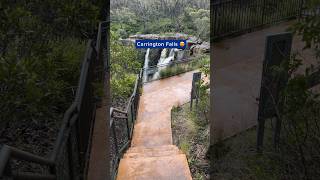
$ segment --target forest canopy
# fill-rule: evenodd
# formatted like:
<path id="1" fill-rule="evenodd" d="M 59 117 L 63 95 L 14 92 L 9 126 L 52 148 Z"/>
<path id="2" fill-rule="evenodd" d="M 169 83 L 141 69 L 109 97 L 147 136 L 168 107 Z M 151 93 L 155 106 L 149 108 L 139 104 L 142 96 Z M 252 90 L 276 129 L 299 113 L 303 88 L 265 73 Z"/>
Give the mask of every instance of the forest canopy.
<path id="1" fill-rule="evenodd" d="M 133 34 L 140 34 L 173 32 L 190 34 L 205 40 L 209 40 L 210 24 L 210 10 L 209 8 L 210 0 L 199 0 L 195 1 L 191 0 L 161 0 L 157 1 L 145 0 L 119 0 L 121 1 L 113 0 L 111 2 L 111 14 L 112 30 L 117 32 L 121 38 L 125 38 Z"/>

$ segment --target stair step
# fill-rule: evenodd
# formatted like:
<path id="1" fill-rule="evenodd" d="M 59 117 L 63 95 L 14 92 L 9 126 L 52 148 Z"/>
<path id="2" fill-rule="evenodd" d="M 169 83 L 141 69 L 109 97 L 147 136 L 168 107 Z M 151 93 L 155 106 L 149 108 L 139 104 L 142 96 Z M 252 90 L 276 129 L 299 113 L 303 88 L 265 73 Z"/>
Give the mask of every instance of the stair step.
<path id="1" fill-rule="evenodd" d="M 168 156 L 180 154 L 184 154 L 183 153 L 182 151 L 177 149 L 178 150 L 168 150 L 160 151 L 156 149 L 152 150 L 150 150 L 143 152 L 136 152 L 138 153 L 130 152 L 128 154 L 128 152 L 124 154 L 123 158 L 134 158 L 149 157 L 153 157 Z"/>
<path id="2" fill-rule="evenodd" d="M 118 171 L 117 180 L 148 180 L 152 179 L 163 180 L 192 180 L 186 156 L 183 154 L 176 154 L 176 155 L 156 157 L 152 157 L 130 158 L 125 158 L 121 159 Z"/>
<path id="3" fill-rule="evenodd" d="M 173 145 L 162 145 L 164 146 L 160 146 L 148 147 L 140 146 L 130 147 L 127 151 L 126 153 L 141 153 L 158 151 L 160 152 L 163 151 L 177 151 L 179 150 L 177 146 Z"/>

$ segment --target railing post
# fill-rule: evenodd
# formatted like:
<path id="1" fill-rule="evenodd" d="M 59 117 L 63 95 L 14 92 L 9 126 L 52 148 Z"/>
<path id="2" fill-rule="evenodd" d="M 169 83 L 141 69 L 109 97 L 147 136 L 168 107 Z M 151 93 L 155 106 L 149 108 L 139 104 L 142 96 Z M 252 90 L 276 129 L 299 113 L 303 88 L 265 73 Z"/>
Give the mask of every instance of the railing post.
<path id="1" fill-rule="evenodd" d="M 126 119 L 127 128 L 128 140 L 132 139 L 131 138 L 131 133 L 129 132 L 131 132 L 129 124 L 129 120 L 128 115 Z"/>
<path id="2" fill-rule="evenodd" d="M 214 8 L 217 6 L 213 5 L 214 19 L 213 18 L 214 22 L 213 25 L 214 23 L 213 32 L 213 38 L 215 38 L 217 31 L 217 25 L 218 17 L 218 13 L 217 9 L 219 8 Z"/>
<path id="3" fill-rule="evenodd" d="M 264 25 L 265 23 L 265 10 L 266 2 L 265 1 L 267 0 L 263 0 L 262 8 L 262 12 L 261 17 L 262 15 L 262 20 L 261 25 Z"/>
<path id="4" fill-rule="evenodd" d="M 196 108 L 198 108 L 199 99 L 199 95 L 197 90 L 196 95 Z"/>
<path id="5" fill-rule="evenodd" d="M 69 172 L 69 178 L 72 180 L 74 179 L 75 175 L 74 170 L 74 166 L 76 166 L 73 162 L 73 155 L 72 144 L 71 139 L 72 133 L 71 133 L 68 138 L 66 147 L 67 148 L 68 158 L 69 164 L 68 162 L 69 168 L 68 166 Z M 79 164 L 83 165 L 82 163 Z M 70 133 L 72 131 L 71 129 Z"/>
<path id="6" fill-rule="evenodd" d="M 116 154 L 118 157 L 119 151 L 118 146 L 116 133 L 115 128 L 114 122 L 113 124 L 112 122 L 112 126 L 111 126 L 114 138 L 114 142 Z"/>
<path id="7" fill-rule="evenodd" d="M 9 177 L 13 176 L 12 175 L 11 160 L 9 159 L 5 168 L 4 171 L 5 176 Z"/>
<path id="8" fill-rule="evenodd" d="M 303 11 L 304 0 L 300 0 L 299 7 L 299 19 L 301 19 Z"/>
<path id="9" fill-rule="evenodd" d="M 133 106 L 132 105 L 133 103 L 131 101 L 131 107 L 130 105 L 131 113 L 130 111 L 131 115 L 132 122 L 133 124 L 135 120 L 133 112 Z"/>
<path id="10" fill-rule="evenodd" d="M 56 171 L 56 166 L 51 166 L 50 165 L 49 170 L 50 173 L 55 175 L 57 170 Z"/>
<path id="11" fill-rule="evenodd" d="M 190 110 L 192 110 L 193 102 L 193 90 L 192 88 L 190 95 L 191 99 L 190 97 Z"/>
<path id="12" fill-rule="evenodd" d="M 258 117 L 257 133 L 257 152 L 260 153 L 263 151 L 263 146 L 264 134 L 264 130 L 265 120 L 259 116 Z"/>

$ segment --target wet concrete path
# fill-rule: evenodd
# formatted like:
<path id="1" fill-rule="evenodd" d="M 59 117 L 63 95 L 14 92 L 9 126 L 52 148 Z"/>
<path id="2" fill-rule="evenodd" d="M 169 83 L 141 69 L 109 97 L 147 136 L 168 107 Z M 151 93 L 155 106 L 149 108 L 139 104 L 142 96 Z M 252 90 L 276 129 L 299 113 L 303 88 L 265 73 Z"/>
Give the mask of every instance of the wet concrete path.
<path id="1" fill-rule="evenodd" d="M 187 160 L 186 155 L 175 146 L 172 141 L 171 118 L 171 110 L 173 106 L 181 105 L 189 101 L 190 97 L 192 78 L 194 71 L 176 76 L 144 84 L 142 95 L 140 99 L 138 117 L 135 126 L 131 146 L 122 159 L 121 158 L 117 179 L 120 180 L 129 180 L 133 179 L 138 180 L 150 180 L 154 179 L 161 180 L 192 180 Z"/>

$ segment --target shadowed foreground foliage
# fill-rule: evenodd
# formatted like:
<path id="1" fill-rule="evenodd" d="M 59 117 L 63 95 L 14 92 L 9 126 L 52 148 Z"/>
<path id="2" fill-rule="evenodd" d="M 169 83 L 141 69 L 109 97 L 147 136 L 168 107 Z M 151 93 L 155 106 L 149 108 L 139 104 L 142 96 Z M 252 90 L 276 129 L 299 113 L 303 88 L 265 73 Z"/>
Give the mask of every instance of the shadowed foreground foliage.
<path id="1" fill-rule="evenodd" d="M 18 1 L 4 0 L 0 2 L 0 107 L 1 111 L 0 116 L 0 131 L 1 135 L 0 144 L 4 143 L 18 147 L 28 151 L 48 151 L 54 140 L 56 135 L 50 133 L 58 128 L 63 114 L 71 103 L 74 97 L 77 88 L 81 65 L 83 60 L 86 47 L 86 41 L 90 38 L 94 38 L 98 23 L 106 15 L 103 15 L 105 2 L 100 0 L 94 2 L 87 0 L 78 1 L 60 0 L 29 1 L 25 0 Z M 42 138 L 50 141 L 43 144 L 36 142 Z M 20 136 L 20 141 L 15 140 Z"/>

